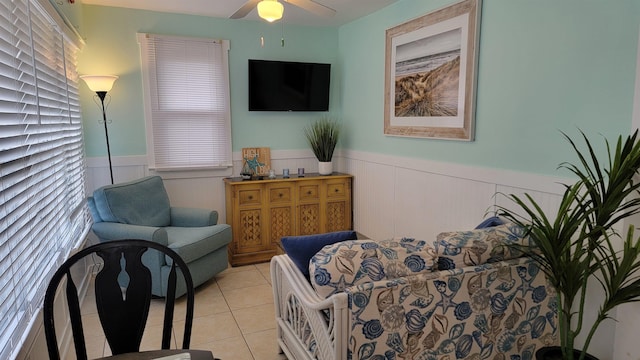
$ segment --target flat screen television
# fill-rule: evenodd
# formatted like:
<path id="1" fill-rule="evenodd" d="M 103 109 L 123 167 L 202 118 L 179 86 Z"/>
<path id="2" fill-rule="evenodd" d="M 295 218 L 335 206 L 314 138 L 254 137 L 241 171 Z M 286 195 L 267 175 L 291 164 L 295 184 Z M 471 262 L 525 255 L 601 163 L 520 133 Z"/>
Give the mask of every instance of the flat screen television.
<path id="1" fill-rule="evenodd" d="M 331 64 L 258 60 L 249 59 L 248 65 L 249 111 L 329 111 L 330 75 Z"/>

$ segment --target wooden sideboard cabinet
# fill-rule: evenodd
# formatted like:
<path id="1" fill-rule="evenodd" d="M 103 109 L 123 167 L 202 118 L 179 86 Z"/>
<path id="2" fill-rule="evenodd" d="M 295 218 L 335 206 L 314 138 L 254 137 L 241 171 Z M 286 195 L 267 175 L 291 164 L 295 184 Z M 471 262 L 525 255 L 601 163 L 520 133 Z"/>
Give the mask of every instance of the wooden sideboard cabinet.
<path id="1" fill-rule="evenodd" d="M 233 239 L 228 248 L 230 261 L 232 266 L 269 261 L 271 257 L 279 252 L 279 241 L 281 237 L 293 235 L 307 235 L 352 229 L 352 175 L 336 173 L 328 176 L 320 176 L 316 174 L 308 174 L 304 177 L 279 178 L 272 180 L 242 180 L 238 178 L 224 178 L 226 201 L 226 221 L 232 227 Z"/>

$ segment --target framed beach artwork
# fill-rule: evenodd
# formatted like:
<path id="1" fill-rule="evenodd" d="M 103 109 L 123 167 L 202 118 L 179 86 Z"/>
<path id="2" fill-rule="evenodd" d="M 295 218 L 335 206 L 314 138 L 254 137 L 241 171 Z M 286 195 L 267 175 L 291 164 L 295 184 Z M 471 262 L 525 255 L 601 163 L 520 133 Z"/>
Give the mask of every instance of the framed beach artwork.
<path id="1" fill-rule="evenodd" d="M 474 136 L 476 69 L 481 6 L 481 0 L 463 0 L 386 30 L 385 93 L 384 135 L 449 139 L 472 141 Z"/>

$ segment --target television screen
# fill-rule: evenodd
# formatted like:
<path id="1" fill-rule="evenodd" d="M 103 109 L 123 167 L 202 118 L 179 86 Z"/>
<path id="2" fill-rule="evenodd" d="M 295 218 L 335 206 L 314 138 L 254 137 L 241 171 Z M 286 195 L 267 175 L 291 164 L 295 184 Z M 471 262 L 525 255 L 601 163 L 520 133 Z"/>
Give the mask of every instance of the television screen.
<path id="1" fill-rule="evenodd" d="M 330 73 L 331 64 L 256 60 L 250 60 L 248 65 L 249 93 L 249 111 L 329 111 Z"/>

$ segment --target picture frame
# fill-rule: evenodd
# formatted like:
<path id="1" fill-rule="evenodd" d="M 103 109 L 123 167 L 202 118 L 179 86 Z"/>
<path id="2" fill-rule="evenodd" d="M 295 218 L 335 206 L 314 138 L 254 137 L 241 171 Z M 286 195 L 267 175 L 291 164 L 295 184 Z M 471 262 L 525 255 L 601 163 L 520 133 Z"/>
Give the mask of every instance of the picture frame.
<path id="1" fill-rule="evenodd" d="M 481 7 L 481 0 L 463 0 L 386 30 L 385 59 L 385 79 L 384 134 L 392 136 L 421 137 L 468 141 L 474 141 L 476 79 Z"/>

